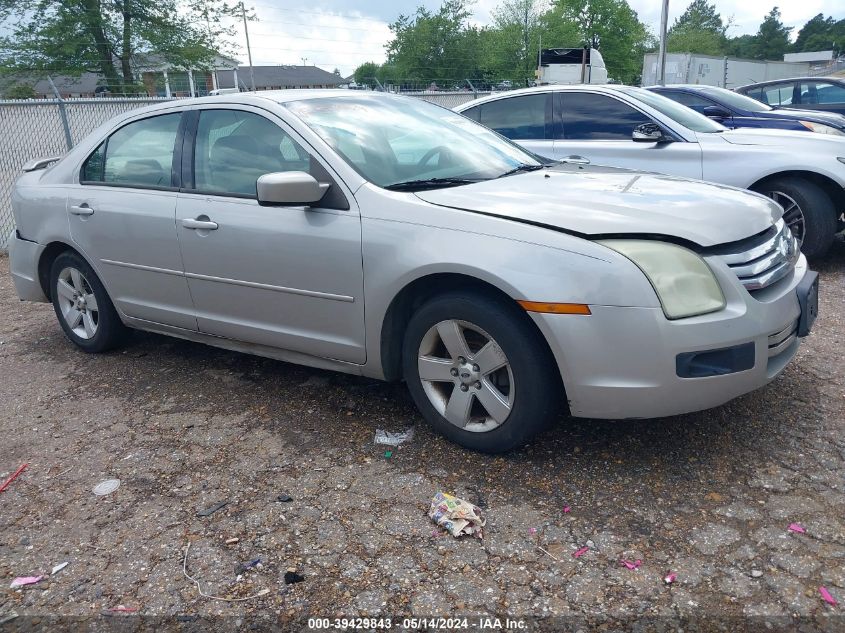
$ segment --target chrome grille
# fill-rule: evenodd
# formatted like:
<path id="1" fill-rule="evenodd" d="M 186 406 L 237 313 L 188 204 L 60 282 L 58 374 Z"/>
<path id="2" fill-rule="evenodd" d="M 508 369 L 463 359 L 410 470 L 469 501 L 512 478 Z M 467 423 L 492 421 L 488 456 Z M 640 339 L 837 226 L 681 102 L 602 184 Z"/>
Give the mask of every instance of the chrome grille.
<path id="1" fill-rule="evenodd" d="M 781 330 L 768 336 L 768 357 L 770 358 L 777 355 L 790 346 L 797 337 L 798 323 L 797 319 Z"/>
<path id="2" fill-rule="evenodd" d="M 783 220 L 779 220 L 774 227 L 758 235 L 743 241 L 710 250 L 709 253 L 720 257 L 737 276 L 745 288 L 751 292 L 768 287 L 789 274 L 792 270 L 800 254 L 798 242 Z"/>

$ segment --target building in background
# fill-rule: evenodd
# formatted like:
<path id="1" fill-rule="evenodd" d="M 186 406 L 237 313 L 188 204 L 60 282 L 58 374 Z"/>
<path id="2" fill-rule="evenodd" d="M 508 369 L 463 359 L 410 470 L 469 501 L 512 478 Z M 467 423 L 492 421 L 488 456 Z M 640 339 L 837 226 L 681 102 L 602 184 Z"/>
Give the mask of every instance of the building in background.
<path id="1" fill-rule="evenodd" d="M 344 88 L 350 85 L 350 79 L 322 69 L 316 66 L 293 66 L 279 65 L 277 66 L 254 66 L 252 70 L 254 77 L 256 90 L 294 89 L 299 88 Z M 251 90 L 250 70 L 248 66 L 244 66 L 237 70 L 218 72 L 218 88 L 230 88 L 237 87 L 243 90 Z"/>

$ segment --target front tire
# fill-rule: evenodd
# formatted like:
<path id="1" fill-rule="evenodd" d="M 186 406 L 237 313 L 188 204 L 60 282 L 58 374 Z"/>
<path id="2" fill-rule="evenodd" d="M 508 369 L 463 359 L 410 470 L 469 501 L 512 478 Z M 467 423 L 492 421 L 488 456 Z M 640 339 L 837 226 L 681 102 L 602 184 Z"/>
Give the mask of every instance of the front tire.
<path id="1" fill-rule="evenodd" d="M 784 220 L 801 243 L 801 249 L 807 258 L 821 257 L 826 254 L 833 242 L 837 227 L 835 204 L 821 187 L 805 179 L 796 177 L 785 177 L 766 182 L 761 187 L 755 187 L 755 191 L 773 199 L 784 208 Z"/>
<path id="2" fill-rule="evenodd" d="M 78 348 L 90 353 L 97 353 L 109 350 L 122 343 L 127 332 L 101 282 L 91 266 L 78 253 L 67 251 L 58 256 L 52 264 L 50 274 L 50 293 L 56 315 L 65 334 Z"/>
<path id="3" fill-rule="evenodd" d="M 501 453 L 522 445 L 544 428 L 558 409 L 562 387 L 557 367 L 545 342 L 527 316 L 516 304 L 496 299 L 479 292 L 452 292 L 430 299 L 412 316 L 405 333 L 403 348 L 403 371 L 410 393 L 423 416 L 439 433 L 467 448 L 487 453 Z"/>

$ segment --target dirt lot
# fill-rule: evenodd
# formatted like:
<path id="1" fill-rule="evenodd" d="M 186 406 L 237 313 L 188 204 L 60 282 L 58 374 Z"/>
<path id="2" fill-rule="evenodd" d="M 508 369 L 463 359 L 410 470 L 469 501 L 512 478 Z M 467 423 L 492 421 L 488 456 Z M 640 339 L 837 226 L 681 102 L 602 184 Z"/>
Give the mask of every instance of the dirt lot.
<path id="1" fill-rule="evenodd" d="M 109 611 L 120 604 L 145 616 L 170 616 L 173 622 L 239 623 L 238 615 L 256 624 L 306 629 L 308 617 L 392 616 L 395 629 L 405 616 L 492 614 L 519 619 L 529 628 L 628 627 L 635 618 L 647 629 L 682 622 L 687 630 L 736 626 L 744 615 L 779 629 L 801 624 L 806 629 L 845 629 L 845 245 L 839 243 L 830 257 L 814 265 L 822 275 L 821 317 L 793 363 L 772 385 L 715 410 L 658 421 L 616 422 L 565 419 L 522 451 L 496 458 L 467 452 L 435 436 L 422 424 L 403 387 L 285 364 L 148 334 L 136 334 L 126 349 L 100 357 L 79 353 L 62 335 L 50 306 L 18 303 L 8 272 L 8 259 L 0 259 L 0 483 L 24 461 L 30 466 L 0 497 L 0 618 L 17 613 L 5 626 L 22 629 L 51 616 L 75 616 L 90 624 L 135 620 L 134 615 Z M 485 508 L 489 524 L 484 542 L 439 535 L 426 515 L 430 499 L 437 490 L 451 491 Z M 399 431 L 413 424 L 416 436 L 389 456 L 372 442 L 376 427 Z M 45 573 L 66 560 L 70 565 L 52 577 L 20 590 L 8 588 L 13 577 Z M 207 594 L 230 598 L 261 596 L 235 603 L 204 598 L 182 572 L 188 543 L 187 569 Z M 119 477 L 120 489 L 102 498 L 91 493 L 97 482 Z M 289 586 L 282 579 L 290 568 L 305 578 Z M 204 518 L 196 514 L 224 500 L 228 505 Z M 818 591 L 823 585 L 840 604 L 827 605 Z M 261 564 L 237 574 L 236 565 L 259 558 Z M 620 559 L 643 561 L 637 570 L 622 567 Z M 790 523 L 801 523 L 806 534 L 788 532 Z M 571 554 L 585 545 L 591 549 L 578 559 Z"/>

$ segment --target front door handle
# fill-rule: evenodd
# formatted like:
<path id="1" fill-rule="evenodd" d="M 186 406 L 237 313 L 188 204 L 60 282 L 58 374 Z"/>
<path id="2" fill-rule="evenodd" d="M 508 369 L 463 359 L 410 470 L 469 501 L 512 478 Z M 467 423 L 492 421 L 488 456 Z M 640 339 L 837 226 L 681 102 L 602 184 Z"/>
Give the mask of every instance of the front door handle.
<path id="1" fill-rule="evenodd" d="M 197 230 L 214 230 L 218 229 L 218 223 L 208 220 L 204 220 L 189 218 L 181 219 L 182 226 L 188 229 Z"/>
<path id="2" fill-rule="evenodd" d="M 87 203 L 82 203 L 84 204 L 70 206 L 69 210 L 71 214 L 79 216 L 88 216 L 93 215 L 94 209 L 90 207 Z"/>

